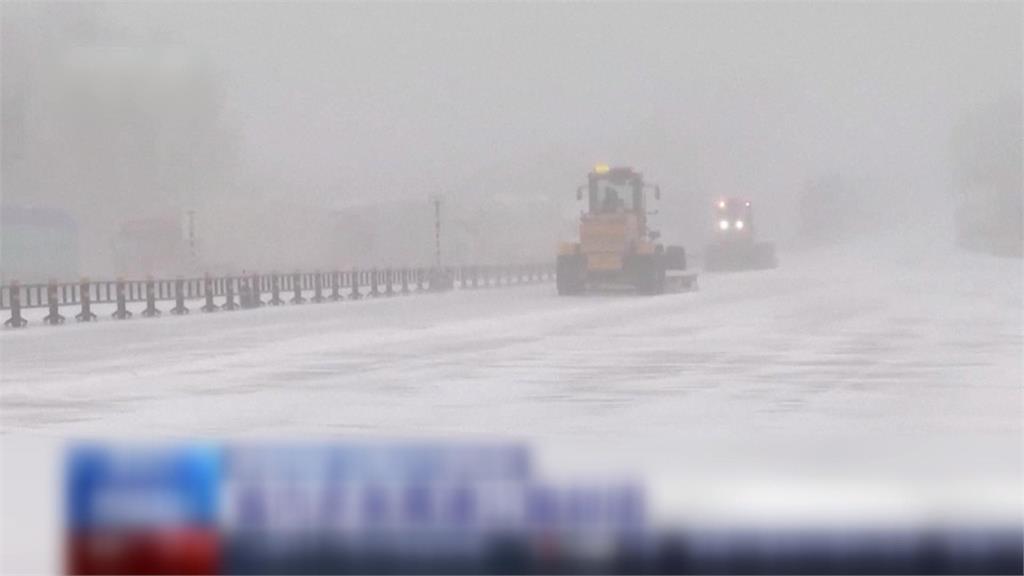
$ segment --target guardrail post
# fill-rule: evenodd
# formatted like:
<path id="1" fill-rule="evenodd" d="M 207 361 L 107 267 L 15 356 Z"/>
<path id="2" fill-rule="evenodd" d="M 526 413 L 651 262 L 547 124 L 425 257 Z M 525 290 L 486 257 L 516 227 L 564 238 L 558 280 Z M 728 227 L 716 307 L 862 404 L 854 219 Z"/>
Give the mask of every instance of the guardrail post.
<path id="1" fill-rule="evenodd" d="M 375 267 L 371 272 L 370 292 L 369 295 L 371 297 L 378 297 L 380 296 L 378 284 L 378 271 Z"/>
<path id="2" fill-rule="evenodd" d="M 254 297 L 254 293 L 253 278 L 250 276 L 246 276 L 244 272 L 239 278 L 239 296 L 240 304 L 242 309 L 249 309 L 257 307 L 256 300 Z"/>
<path id="3" fill-rule="evenodd" d="M 424 289 L 424 272 L 422 268 L 416 268 L 414 271 L 416 283 L 417 292 L 422 292 Z"/>
<path id="4" fill-rule="evenodd" d="M 324 301 L 324 298 L 322 292 L 322 282 L 323 276 L 321 272 L 318 270 L 314 272 L 314 295 L 311 300 L 312 302 L 316 303 L 320 303 Z"/>
<path id="5" fill-rule="evenodd" d="M 258 273 L 252 273 L 250 280 L 251 287 L 250 294 L 251 299 L 250 306 L 256 308 L 264 306 L 266 304 L 262 301 L 261 282 L 261 278 Z"/>
<path id="6" fill-rule="evenodd" d="M 435 292 L 448 291 L 453 289 L 454 285 L 454 274 L 451 269 L 440 267 L 430 269 L 429 276 L 429 287 L 430 291 Z"/>
<path id="7" fill-rule="evenodd" d="M 132 314 L 126 307 L 125 281 L 119 277 L 116 282 L 116 302 L 117 308 L 111 316 L 115 319 L 122 320 L 131 318 Z"/>
<path id="8" fill-rule="evenodd" d="M 4 323 L 5 326 L 16 328 L 24 327 L 28 322 L 22 317 L 21 310 L 21 288 L 20 283 L 16 281 L 12 281 L 9 286 L 10 311 L 11 315 Z"/>
<path id="9" fill-rule="evenodd" d="M 331 294 L 328 300 L 335 302 L 344 299 L 340 293 L 341 275 L 340 271 L 334 271 L 330 273 L 331 283 Z"/>
<path id="10" fill-rule="evenodd" d="M 271 298 L 267 303 L 273 306 L 278 306 L 286 304 L 280 297 L 280 276 L 276 272 L 271 274 Z"/>
<path id="11" fill-rule="evenodd" d="M 349 298 L 354 300 L 358 300 L 362 298 L 362 295 L 359 290 L 360 278 L 360 272 L 358 269 L 354 269 L 350 272 L 351 284 L 351 290 Z"/>
<path id="12" fill-rule="evenodd" d="M 148 277 L 145 286 L 146 307 L 141 314 L 145 317 L 153 317 L 160 316 L 161 312 L 156 308 L 155 283 L 152 277 Z"/>
<path id="13" fill-rule="evenodd" d="M 65 318 L 59 312 L 59 304 L 58 287 L 55 280 L 50 280 L 47 285 L 46 291 L 47 297 L 47 301 L 49 312 L 47 316 L 43 319 L 44 323 L 55 325 L 64 324 Z"/>
<path id="14" fill-rule="evenodd" d="M 175 287 L 175 306 L 170 310 L 171 314 L 178 315 L 184 315 L 189 313 L 189 309 L 185 305 L 185 292 L 184 287 L 185 283 L 184 279 L 179 277 L 175 279 L 174 285 Z"/>
<path id="15" fill-rule="evenodd" d="M 226 302 L 221 306 L 221 310 L 232 311 L 239 309 L 239 305 L 236 301 L 236 293 L 235 286 L 236 278 L 230 277 L 224 277 L 225 287 L 225 292 Z"/>
<path id="16" fill-rule="evenodd" d="M 81 310 L 75 317 L 77 321 L 84 322 L 95 321 L 97 318 L 96 314 L 91 311 L 91 292 L 90 283 L 87 278 L 81 278 L 79 286 L 79 291 Z"/>
<path id="17" fill-rule="evenodd" d="M 400 272 L 401 284 L 401 291 L 402 295 L 407 295 L 410 293 L 409 284 L 409 268 L 401 268 L 399 274 Z"/>
<path id="18" fill-rule="evenodd" d="M 306 302 L 306 300 L 302 295 L 302 284 L 301 282 L 302 278 L 299 272 L 292 273 L 293 297 L 289 300 L 293 304 L 302 304 Z"/>
<path id="19" fill-rule="evenodd" d="M 216 312 L 219 308 L 214 302 L 214 293 L 212 280 L 209 274 L 204 274 L 203 288 L 205 299 L 205 304 L 201 307 L 201 311 L 206 312 Z"/>
<path id="20" fill-rule="evenodd" d="M 394 276 L 393 271 L 390 267 L 385 270 L 385 295 L 388 297 L 392 297 L 395 295 L 394 288 Z"/>

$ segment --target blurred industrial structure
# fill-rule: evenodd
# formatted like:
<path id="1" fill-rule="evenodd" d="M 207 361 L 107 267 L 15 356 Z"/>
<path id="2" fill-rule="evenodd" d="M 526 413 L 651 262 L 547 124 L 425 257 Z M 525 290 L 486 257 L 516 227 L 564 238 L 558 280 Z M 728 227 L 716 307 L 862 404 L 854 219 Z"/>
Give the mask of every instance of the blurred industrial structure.
<path id="1" fill-rule="evenodd" d="M 1021 205 L 1024 195 L 1022 143 L 1022 127 L 1021 94 L 1017 93 L 964 118 L 954 135 L 957 204 L 956 213 L 957 237 L 960 244 L 968 249 L 1004 255 L 1021 257 L 1024 252 L 1024 212 Z"/>

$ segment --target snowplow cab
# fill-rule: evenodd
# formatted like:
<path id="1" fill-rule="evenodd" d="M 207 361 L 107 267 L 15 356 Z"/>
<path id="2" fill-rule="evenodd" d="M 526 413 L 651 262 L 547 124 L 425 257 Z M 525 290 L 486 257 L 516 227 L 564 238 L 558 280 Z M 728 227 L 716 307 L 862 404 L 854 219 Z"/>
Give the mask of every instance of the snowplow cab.
<path id="1" fill-rule="evenodd" d="M 597 287 L 631 287 L 643 293 L 661 293 L 666 288 L 666 271 L 685 269 L 685 253 L 681 247 L 666 247 L 657 241 L 661 234 L 649 228 L 647 207 L 650 193 L 656 199 L 660 199 L 660 189 L 655 185 L 645 183 L 642 174 L 628 167 L 610 167 L 606 165 L 598 165 L 588 174 L 587 183 L 577 189 L 577 201 L 587 202 L 580 216 L 578 241 L 564 243 L 560 246 L 556 266 L 558 294 L 578 294 Z"/>
<path id="2" fill-rule="evenodd" d="M 704 270 L 715 271 L 759 269 L 773 268 L 777 266 L 774 243 L 756 242 L 754 215 L 751 201 L 743 198 L 725 197 L 715 201 L 713 217 L 713 241 L 705 251 Z"/>

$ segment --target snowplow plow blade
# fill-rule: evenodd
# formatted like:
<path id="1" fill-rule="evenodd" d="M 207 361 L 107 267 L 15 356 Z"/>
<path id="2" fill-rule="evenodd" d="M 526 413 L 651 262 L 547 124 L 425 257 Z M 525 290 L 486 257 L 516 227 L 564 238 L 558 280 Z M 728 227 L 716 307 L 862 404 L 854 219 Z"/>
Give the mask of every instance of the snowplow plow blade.
<path id="1" fill-rule="evenodd" d="M 697 287 L 697 272 L 670 268 L 675 263 L 666 263 L 664 259 L 653 255 L 647 258 L 635 259 L 619 269 L 608 270 L 587 265 L 592 260 L 582 255 L 560 255 L 556 265 L 556 284 L 559 295 L 576 295 L 593 292 L 629 292 L 652 295 L 693 290 Z"/>
<path id="2" fill-rule="evenodd" d="M 674 293 L 696 291 L 698 287 L 697 279 L 698 275 L 694 272 L 667 271 L 665 281 L 665 293 Z"/>

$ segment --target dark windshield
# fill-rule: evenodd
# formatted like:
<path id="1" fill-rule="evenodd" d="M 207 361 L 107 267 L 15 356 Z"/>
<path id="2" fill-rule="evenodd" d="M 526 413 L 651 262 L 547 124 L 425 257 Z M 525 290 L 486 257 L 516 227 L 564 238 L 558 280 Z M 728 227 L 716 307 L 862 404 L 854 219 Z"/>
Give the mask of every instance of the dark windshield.
<path id="1" fill-rule="evenodd" d="M 638 188 L 633 180 L 620 180 L 602 179 L 591 182 L 590 205 L 590 212 L 607 214 L 634 211 L 638 210 L 638 204 L 640 200 Z"/>

